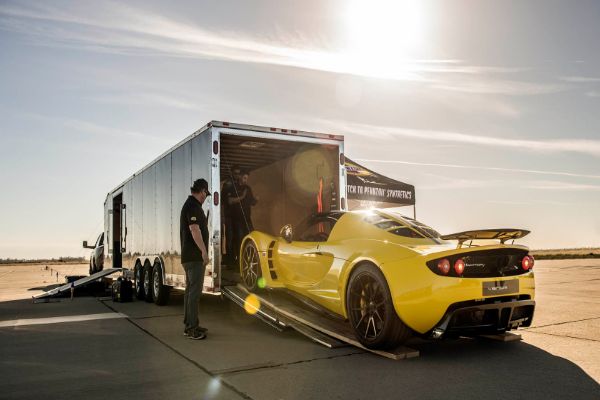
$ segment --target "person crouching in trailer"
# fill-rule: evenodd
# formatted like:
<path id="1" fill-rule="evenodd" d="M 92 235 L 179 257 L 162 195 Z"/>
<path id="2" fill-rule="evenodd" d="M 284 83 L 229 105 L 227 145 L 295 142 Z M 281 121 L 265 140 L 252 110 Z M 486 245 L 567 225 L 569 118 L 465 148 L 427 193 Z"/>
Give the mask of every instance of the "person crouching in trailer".
<path id="1" fill-rule="evenodd" d="M 184 336 L 197 340 L 206 338 L 207 329 L 200 326 L 198 322 L 199 302 L 203 284 L 205 269 L 208 262 L 207 246 L 208 242 L 208 228 L 207 219 L 202 208 L 202 204 L 210 194 L 207 181 L 203 179 L 197 179 L 190 188 L 191 194 L 185 202 L 182 208 L 180 218 L 181 258 L 181 262 L 185 271 L 186 281 L 184 300 Z"/>
<path id="2" fill-rule="evenodd" d="M 240 176 L 238 183 L 235 188 L 238 197 L 229 197 L 229 203 L 232 216 L 233 240 L 233 252 L 236 263 L 239 263 L 239 254 L 242 239 L 250 232 L 254 230 L 251 215 L 251 207 L 257 204 L 259 199 L 253 193 L 252 189 L 248 183 L 249 173 L 247 170 L 242 170 Z"/>

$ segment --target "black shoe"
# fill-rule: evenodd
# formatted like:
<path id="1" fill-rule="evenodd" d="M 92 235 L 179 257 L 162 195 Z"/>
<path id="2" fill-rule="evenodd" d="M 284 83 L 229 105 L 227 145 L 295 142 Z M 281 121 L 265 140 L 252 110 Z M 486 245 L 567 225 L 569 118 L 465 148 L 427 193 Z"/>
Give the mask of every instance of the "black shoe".
<path id="1" fill-rule="evenodd" d="M 196 328 L 186 329 L 185 328 L 183 335 L 186 336 L 190 336 L 190 332 L 194 330 L 194 329 L 198 329 L 200 331 L 204 333 L 205 333 L 209 330 L 207 328 L 201 327 L 200 326 Z"/>
<path id="2" fill-rule="evenodd" d="M 195 329 L 189 331 L 188 338 L 194 340 L 201 340 L 206 338 L 206 334 L 201 330 L 199 328 L 195 328 Z"/>

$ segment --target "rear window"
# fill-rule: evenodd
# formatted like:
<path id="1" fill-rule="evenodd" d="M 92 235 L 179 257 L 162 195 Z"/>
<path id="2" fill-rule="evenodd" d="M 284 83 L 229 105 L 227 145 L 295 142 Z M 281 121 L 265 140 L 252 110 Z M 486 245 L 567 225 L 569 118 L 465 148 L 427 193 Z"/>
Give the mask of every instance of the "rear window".
<path id="1" fill-rule="evenodd" d="M 414 227 L 421 232 L 425 234 L 426 237 L 436 238 L 440 238 L 441 235 L 435 230 L 432 228 L 420 222 L 413 219 L 406 219 L 408 223 L 412 225 Z"/>
<path id="2" fill-rule="evenodd" d="M 436 239 L 440 238 L 440 234 L 432 228 L 420 222 L 413 219 L 394 212 L 390 212 L 391 217 L 377 213 L 367 215 L 364 220 L 372 224 L 393 234 L 404 237 L 413 238 L 425 238 Z"/>
<path id="3" fill-rule="evenodd" d="M 389 230 L 389 229 L 398 227 L 402 227 L 403 225 L 396 221 L 392 220 L 384 220 L 386 221 L 379 222 L 375 224 L 378 227 L 385 230 Z"/>
<path id="4" fill-rule="evenodd" d="M 395 235 L 411 238 L 422 238 L 427 237 L 414 229 L 403 223 L 379 214 L 370 214 L 364 218 L 365 221 L 374 225 L 377 227 Z"/>
<path id="5" fill-rule="evenodd" d="M 389 220 L 389 219 L 380 215 L 376 214 L 369 214 L 363 219 L 367 222 L 372 224 L 376 224 L 381 222 L 384 221 Z"/>
<path id="6" fill-rule="evenodd" d="M 423 238 L 423 236 L 411 229 L 407 227 L 400 227 L 389 232 L 399 236 L 411 238 Z"/>

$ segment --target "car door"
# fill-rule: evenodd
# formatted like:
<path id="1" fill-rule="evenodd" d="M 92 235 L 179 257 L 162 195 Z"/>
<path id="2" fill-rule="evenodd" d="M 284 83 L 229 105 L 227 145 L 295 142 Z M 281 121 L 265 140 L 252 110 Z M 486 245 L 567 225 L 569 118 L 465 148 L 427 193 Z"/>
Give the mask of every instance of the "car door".
<path id="1" fill-rule="evenodd" d="M 316 217 L 311 219 L 300 225 L 294 235 L 294 240 L 289 243 L 282 238 L 279 239 L 276 248 L 276 261 L 278 264 L 278 268 L 284 275 L 286 282 L 299 287 L 308 287 L 313 286 L 318 283 L 325 277 L 333 262 L 333 255 L 329 253 L 325 253 L 321 251 L 321 246 L 326 241 L 330 231 L 330 224 L 326 217 Z"/>

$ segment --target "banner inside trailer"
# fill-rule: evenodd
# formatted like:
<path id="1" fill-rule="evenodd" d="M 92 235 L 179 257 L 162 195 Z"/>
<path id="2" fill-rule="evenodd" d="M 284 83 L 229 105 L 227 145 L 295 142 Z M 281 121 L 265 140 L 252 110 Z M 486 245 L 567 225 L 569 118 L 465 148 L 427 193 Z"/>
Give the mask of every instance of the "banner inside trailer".
<path id="1" fill-rule="evenodd" d="M 383 203 L 395 206 L 400 206 L 415 205 L 415 195 L 414 186 L 409 184 L 391 179 L 368 169 L 351 160 L 346 157 L 345 164 L 347 175 L 347 195 L 349 200 L 357 200 L 361 202 L 379 203 Z"/>

